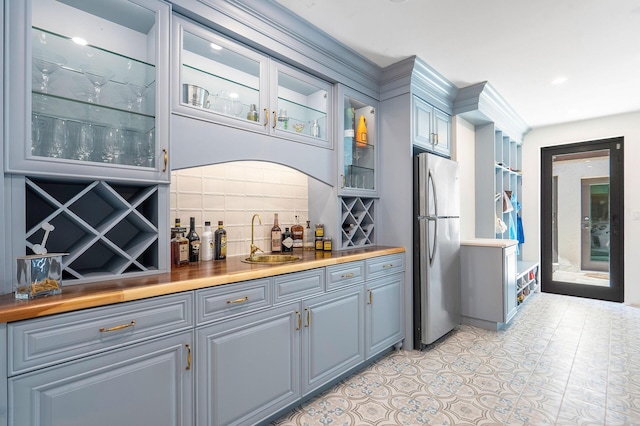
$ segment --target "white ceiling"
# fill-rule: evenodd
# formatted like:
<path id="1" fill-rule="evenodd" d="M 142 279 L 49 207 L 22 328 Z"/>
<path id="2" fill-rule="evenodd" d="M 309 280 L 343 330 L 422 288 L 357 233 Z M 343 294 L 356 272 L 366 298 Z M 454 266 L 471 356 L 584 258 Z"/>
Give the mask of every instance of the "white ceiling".
<path id="1" fill-rule="evenodd" d="M 274 0 L 380 66 L 385 66 L 416 54 L 459 88 L 483 81 L 489 81 L 531 128 L 553 124 L 640 110 L 640 0 L 359 0 Z M 563 84 L 553 84 L 554 79 L 567 78 Z"/>

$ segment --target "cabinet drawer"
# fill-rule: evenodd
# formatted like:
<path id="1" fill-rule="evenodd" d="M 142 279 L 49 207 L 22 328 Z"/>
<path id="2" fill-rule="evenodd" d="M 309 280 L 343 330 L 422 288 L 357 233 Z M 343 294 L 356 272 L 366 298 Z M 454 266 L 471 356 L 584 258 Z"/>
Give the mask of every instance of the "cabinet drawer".
<path id="1" fill-rule="evenodd" d="M 288 274 L 274 277 L 274 303 L 277 303 L 320 293 L 324 291 L 324 267 L 307 271 Z"/>
<path id="2" fill-rule="evenodd" d="M 394 273 L 404 271 L 404 254 L 399 254 L 389 255 L 372 258 L 366 260 L 366 278 L 369 279 L 387 275 Z"/>
<path id="3" fill-rule="evenodd" d="M 10 323 L 8 329 L 9 376 L 34 369 L 82 357 L 154 337 L 193 327 L 193 292 L 154 298 L 53 316 Z"/>
<path id="4" fill-rule="evenodd" d="M 357 261 L 355 262 L 351 262 L 344 264 L 330 266 L 326 268 L 326 276 L 327 290 L 339 288 L 364 281 L 364 261 Z"/>
<path id="5" fill-rule="evenodd" d="M 197 324 L 201 324 L 234 316 L 254 311 L 271 305 L 271 280 L 267 278 L 234 284 L 230 284 L 222 286 L 196 291 L 196 320 Z"/>

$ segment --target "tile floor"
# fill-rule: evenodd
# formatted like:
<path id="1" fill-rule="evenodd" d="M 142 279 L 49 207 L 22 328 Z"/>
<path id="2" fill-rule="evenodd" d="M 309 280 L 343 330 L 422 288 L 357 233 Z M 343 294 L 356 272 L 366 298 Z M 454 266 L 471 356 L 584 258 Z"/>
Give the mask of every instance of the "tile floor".
<path id="1" fill-rule="evenodd" d="M 640 309 L 619 304 L 540 293 L 529 299 L 509 325 L 498 333 L 468 326 L 461 326 L 423 352 L 402 350 L 390 353 L 360 372 L 349 377 L 318 397 L 297 408 L 271 424 L 279 426 L 330 426 L 465 425 L 640 425 Z"/>

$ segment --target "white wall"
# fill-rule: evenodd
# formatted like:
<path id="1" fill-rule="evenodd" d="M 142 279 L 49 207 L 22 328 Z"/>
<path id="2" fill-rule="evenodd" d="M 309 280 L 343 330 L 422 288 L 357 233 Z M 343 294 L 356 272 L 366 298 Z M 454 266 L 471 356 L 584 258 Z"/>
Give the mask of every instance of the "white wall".
<path id="1" fill-rule="evenodd" d="M 624 210 L 625 218 L 624 223 L 625 239 L 624 243 L 625 257 L 625 293 L 624 300 L 626 304 L 640 305 L 640 282 L 638 278 L 640 271 L 640 237 L 640 189 L 637 184 L 640 180 L 640 168 L 637 164 L 640 154 L 640 112 L 635 112 L 613 116 L 534 129 L 525 136 L 523 147 L 523 173 L 522 216 L 526 242 L 523 247 L 523 259 L 540 259 L 540 150 L 541 147 L 621 136 L 624 136 L 624 150 L 625 164 L 624 179 L 625 185 Z M 634 214 L 639 218 L 634 220 Z"/>
<path id="2" fill-rule="evenodd" d="M 460 117 L 453 117 L 453 130 L 454 150 L 452 158 L 460 164 L 459 176 L 460 180 L 460 204 L 461 210 L 460 227 L 460 236 L 461 240 L 467 240 L 475 237 L 475 130 L 472 124 Z"/>

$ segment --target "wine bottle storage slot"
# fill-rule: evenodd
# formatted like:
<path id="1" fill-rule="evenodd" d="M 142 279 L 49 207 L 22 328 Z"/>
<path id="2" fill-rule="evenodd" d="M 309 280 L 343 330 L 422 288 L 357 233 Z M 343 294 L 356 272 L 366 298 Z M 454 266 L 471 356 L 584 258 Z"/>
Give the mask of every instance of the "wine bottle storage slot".
<path id="1" fill-rule="evenodd" d="M 349 197 L 343 197 L 341 200 L 341 248 L 360 247 L 375 244 L 375 199 L 371 198 Z"/>
<path id="2" fill-rule="evenodd" d="M 72 284 L 121 275 L 146 273 L 158 270 L 159 265 L 158 246 L 158 186 L 145 186 L 125 185 L 103 181 L 92 181 L 74 182 L 32 179 L 26 178 L 26 254 L 32 254 L 34 245 L 41 242 L 44 234 L 43 223 L 48 222 L 56 228 L 50 234 L 46 245 L 47 251 L 69 253 L 63 260 L 63 279 Z"/>

